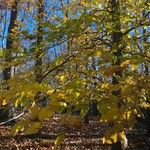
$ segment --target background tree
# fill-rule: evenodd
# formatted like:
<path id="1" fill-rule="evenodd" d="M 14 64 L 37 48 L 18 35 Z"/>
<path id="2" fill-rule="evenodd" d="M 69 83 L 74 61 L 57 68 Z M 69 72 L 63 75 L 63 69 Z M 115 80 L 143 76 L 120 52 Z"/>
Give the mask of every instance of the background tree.
<path id="1" fill-rule="evenodd" d="M 10 17 L 10 21 L 8 26 L 8 30 L 7 37 L 6 47 L 3 52 L 4 58 L 4 62 L 6 67 L 3 70 L 3 89 L 1 90 L 9 90 L 10 86 L 9 88 L 9 80 L 11 77 L 11 71 L 12 73 L 11 69 L 12 65 L 11 66 L 12 59 L 13 40 L 15 33 L 17 29 L 17 23 L 16 25 L 17 15 L 17 3 L 19 2 L 15 1 L 11 1 L 9 5 L 4 3 L 3 5 L 5 6 L 2 6 L 6 9 L 7 8 L 9 9 L 10 7 L 11 12 Z M 9 105 L 7 104 L 5 105 L 1 104 L 2 108 L 3 107 L 1 111 L 1 115 L 0 120 L 3 121 L 9 118 L 10 117 L 11 109 Z M 4 32 L 6 32 L 5 30 Z"/>
<path id="2" fill-rule="evenodd" d="M 38 11 L 40 17 L 35 19 L 37 23 L 37 34 L 24 31 L 20 33 L 24 40 L 31 39 L 23 54 L 23 61 L 22 66 L 26 66 L 30 63 L 29 68 L 25 67 L 22 71 L 12 78 L 10 82 L 11 88 L 6 92 L 0 92 L 3 96 L 2 102 L 4 98 L 10 99 L 14 98 L 14 105 L 22 104 L 28 111 L 28 116 L 16 124 L 12 129 L 15 134 L 20 130 L 24 130 L 24 134 L 32 134 L 38 131 L 42 126 L 42 122 L 56 113 L 60 113 L 66 107 L 69 102 L 81 111 L 81 120 L 86 113 L 89 107 L 89 102 L 95 101 L 102 115 L 100 121 L 103 122 L 111 123 L 112 127 L 107 130 L 103 139 L 104 143 L 117 143 L 125 138 L 125 134 L 135 124 L 135 115 L 141 115 L 141 106 L 149 107 L 149 103 L 144 99 L 149 96 L 149 75 L 145 74 L 140 68 L 141 64 L 145 64 L 149 65 L 149 40 L 140 40 L 140 39 L 149 37 L 149 22 L 147 18 L 149 15 L 149 3 L 146 1 L 126 1 L 116 0 L 106 1 L 100 0 L 87 2 L 83 0 L 80 1 L 75 1 L 65 5 L 53 6 L 50 10 L 55 12 L 53 16 L 47 14 L 47 20 L 43 22 L 43 7 L 47 8 L 40 3 Z M 51 99 L 45 107 L 40 108 L 35 102 L 35 96 L 38 91 L 46 93 Z M 42 57 L 47 55 L 52 49 L 57 51 L 57 57 L 53 57 L 50 62 L 42 61 Z M 140 45 L 147 45 L 143 53 L 140 52 Z M 146 33 L 141 36 L 141 28 L 147 28 Z M 141 15 L 143 10 L 147 10 L 145 16 Z M 67 9 L 67 17 L 63 16 Z M 60 45 L 63 49 L 59 50 Z"/>

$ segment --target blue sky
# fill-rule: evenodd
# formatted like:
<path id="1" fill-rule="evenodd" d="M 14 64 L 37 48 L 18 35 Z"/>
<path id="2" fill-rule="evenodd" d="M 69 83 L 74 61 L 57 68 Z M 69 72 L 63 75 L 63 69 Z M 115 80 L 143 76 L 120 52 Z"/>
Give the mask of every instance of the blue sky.
<path id="1" fill-rule="evenodd" d="M 18 19 L 19 20 L 24 22 L 25 24 L 25 28 L 24 26 L 23 30 L 27 30 L 30 34 L 33 34 L 36 29 L 37 24 L 35 18 L 34 18 L 36 14 L 36 9 L 34 9 L 29 13 L 27 14 L 29 15 L 25 15 L 25 13 L 26 13 L 24 9 L 20 9 L 22 10 L 19 10 Z M 6 47 L 6 42 L 9 22 L 10 15 L 10 11 L 3 10 L 3 11 L 0 12 L 0 13 L 3 17 L 4 14 L 4 16 L 2 20 L 0 20 L 0 48 L 5 47 Z M 63 13 L 60 9 L 58 12 L 58 8 L 59 10 L 61 6 L 60 1 L 61 0 L 45 0 L 45 11 L 47 12 L 48 16 L 48 17 L 52 17 L 54 15 L 61 17 L 63 17 Z M 28 41 L 24 41 L 23 44 L 24 42 L 25 47 L 27 46 L 28 48 L 29 44 Z M 54 8 L 52 12 L 51 9 L 51 8 Z M 69 0 L 65 1 L 67 2 Z M 58 50 L 58 47 L 57 48 Z"/>
<path id="2" fill-rule="evenodd" d="M 33 34 L 36 29 L 37 24 L 35 19 L 34 18 L 34 17 L 36 13 L 36 9 L 33 9 L 28 15 L 24 15 L 26 14 L 24 9 L 20 9 L 22 10 L 19 10 L 18 20 L 23 20 L 25 24 L 25 28 L 23 28 L 23 30 L 27 30 L 30 34 Z M 44 19 L 51 18 L 55 15 L 63 18 L 63 14 L 64 15 L 62 10 L 60 10 L 61 6 L 61 4 L 60 0 L 45 0 L 45 11 L 47 12 L 48 16 L 48 17 Z M 6 11 L 4 10 L 0 12 L 3 16 L 5 13 L 4 20 L 0 20 L 0 48 L 2 48 L 2 43 L 4 48 L 6 46 L 7 34 L 8 27 L 9 23 L 10 12 L 9 10 L 6 14 Z M 49 54 L 52 58 L 52 60 L 54 56 L 56 51 L 58 52 L 56 53 L 60 53 L 61 50 L 62 52 L 62 48 L 65 48 L 64 45 L 62 47 L 58 46 L 57 46 L 53 48 L 49 49 Z M 32 43 L 27 40 L 22 41 L 23 44 L 26 48 L 29 47 L 30 43 Z M 140 28 L 139 31 L 140 35 L 144 34 L 143 33 L 143 28 Z M 68 1 L 70 0 L 63 0 L 64 5 L 65 5 L 70 2 Z M 133 36 L 136 33 L 133 31 L 129 34 Z M 150 42 L 150 37 L 147 38 L 148 42 Z M 147 31 L 150 31 L 150 27 L 149 28 L 148 26 Z M 6 37 L 4 38 L 2 40 L 2 37 Z M 6 22 L 3 21 L 6 20 Z M 49 9 L 52 8 L 54 9 Z"/>

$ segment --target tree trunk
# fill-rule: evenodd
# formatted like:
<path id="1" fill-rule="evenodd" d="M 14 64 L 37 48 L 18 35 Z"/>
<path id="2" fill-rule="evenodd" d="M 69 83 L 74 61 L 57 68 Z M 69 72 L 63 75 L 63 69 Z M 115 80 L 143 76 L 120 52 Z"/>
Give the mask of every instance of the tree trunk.
<path id="1" fill-rule="evenodd" d="M 112 26 L 113 30 L 112 35 L 112 46 L 113 54 L 115 57 L 116 58 L 112 65 L 116 66 L 120 66 L 121 65 L 120 61 L 122 56 L 122 50 L 119 46 L 122 40 L 121 24 L 120 21 L 120 7 L 119 0 L 111 0 L 111 8 L 112 22 Z M 122 150 L 126 149 L 127 145 L 125 148 L 124 145 L 124 141 L 122 140 L 123 141 L 119 141 L 113 144 L 112 145 L 112 150 Z M 117 91 L 113 91 L 112 94 L 118 97 L 118 108 L 120 108 L 122 105 L 122 101 L 119 97 L 120 97 L 121 91 L 119 90 Z M 114 75 L 112 78 L 112 84 L 118 84 L 119 82 Z M 122 77 L 122 71 L 117 71 L 116 70 L 115 75 Z"/>
<path id="2" fill-rule="evenodd" d="M 12 56 L 11 52 L 12 54 L 13 39 L 13 35 L 14 33 L 12 29 L 14 29 L 16 25 L 15 22 L 17 18 L 17 4 L 18 4 L 17 0 L 15 0 L 13 5 L 12 6 L 11 10 L 10 21 L 8 29 L 8 34 L 6 46 L 6 49 L 4 53 L 4 61 L 9 64 L 10 64 L 12 60 Z M 2 108 L 0 110 L 0 114 L 1 114 L 0 118 L 0 122 L 8 120 L 8 119 L 13 116 L 11 116 L 12 114 L 10 106 L 6 105 L 7 106 L 2 106 Z M 4 89 L 5 90 L 9 90 L 10 86 L 9 88 L 9 83 L 8 81 L 11 77 L 11 66 L 7 67 L 3 70 Z"/>
<path id="3" fill-rule="evenodd" d="M 144 116 L 143 122 L 144 121 L 146 125 L 146 130 L 148 135 L 150 135 L 150 108 L 142 108 L 142 112 Z M 149 76 L 149 67 L 148 62 L 146 62 L 144 63 L 145 71 L 144 69 L 145 76 Z M 146 28 L 143 28 L 143 42 L 144 43 L 146 43 L 148 39 L 148 38 L 144 36 L 145 33 L 146 35 L 147 30 L 146 32 Z M 143 46 L 143 51 L 142 49 L 141 53 L 145 53 L 146 49 L 146 47 L 144 45 L 143 43 Z M 146 101 L 146 102 L 150 103 L 148 95 L 147 94 Z M 146 13 L 146 11 L 143 12 L 143 17 L 145 17 Z"/>
<path id="4" fill-rule="evenodd" d="M 43 34 L 43 29 L 42 25 L 44 12 L 44 1 L 42 0 L 38 0 L 37 5 L 38 9 L 37 20 L 38 18 L 37 22 L 38 20 L 37 31 L 37 43 L 39 46 L 39 48 L 36 53 L 36 57 L 35 60 L 36 58 L 35 65 L 35 78 L 36 82 L 40 83 L 41 82 L 42 74 L 42 56 L 43 52 L 42 47 L 40 44 L 41 44 L 43 40 L 43 36 L 42 32 Z"/>
<path id="5" fill-rule="evenodd" d="M 37 23 L 38 21 L 37 26 L 37 42 L 38 48 L 36 52 L 35 59 L 35 82 L 40 83 L 41 83 L 43 69 L 42 68 L 43 61 L 42 63 L 43 53 L 43 48 L 42 44 L 43 40 L 43 30 L 44 26 L 43 28 L 44 7 L 44 0 L 39 0 L 36 2 L 38 11 L 37 12 Z M 38 91 L 37 94 L 36 94 L 34 99 L 35 99 L 37 105 L 41 107 L 42 102 L 44 104 L 45 102 L 45 104 L 47 103 L 45 98 L 43 99 L 41 95 L 45 95 L 46 97 L 46 94 L 40 91 Z"/>

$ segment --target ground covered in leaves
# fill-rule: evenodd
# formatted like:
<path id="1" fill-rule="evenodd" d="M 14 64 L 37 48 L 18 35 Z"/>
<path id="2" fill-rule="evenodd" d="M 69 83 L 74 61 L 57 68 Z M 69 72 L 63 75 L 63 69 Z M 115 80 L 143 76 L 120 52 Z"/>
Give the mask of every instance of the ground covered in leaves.
<path id="1" fill-rule="evenodd" d="M 105 124 L 102 124 L 97 121 L 91 121 L 89 125 L 83 125 L 80 129 L 79 127 L 75 128 L 66 126 L 64 124 L 63 128 L 62 126 L 58 121 L 59 116 L 55 116 L 53 119 L 44 123 L 43 128 L 37 135 L 25 136 L 20 134 L 16 136 L 14 136 L 10 135 L 10 126 L 0 126 L 0 150 L 53 150 L 54 148 L 54 142 L 58 135 L 63 132 L 65 131 L 66 133 L 65 139 L 58 149 L 61 150 L 108 150 L 110 149 L 110 145 L 103 145 L 101 139 L 104 133 L 104 132 L 109 126 Z M 129 150 L 149 150 L 150 137 L 145 134 L 140 132 L 140 133 L 135 130 L 136 131 L 131 131 L 127 136 L 129 140 Z"/>

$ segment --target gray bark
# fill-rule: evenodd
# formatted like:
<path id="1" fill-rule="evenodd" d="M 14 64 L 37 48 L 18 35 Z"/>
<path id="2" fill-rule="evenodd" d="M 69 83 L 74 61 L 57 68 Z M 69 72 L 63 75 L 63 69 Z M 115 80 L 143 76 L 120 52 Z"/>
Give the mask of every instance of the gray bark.
<path id="1" fill-rule="evenodd" d="M 6 48 L 4 55 L 4 61 L 8 63 L 11 63 L 12 59 L 12 53 L 11 55 L 12 51 L 13 41 L 13 37 L 12 37 L 13 35 L 12 28 L 13 30 L 16 25 L 15 22 L 17 18 L 17 2 L 18 4 L 17 0 L 15 0 L 13 5 L 11 9 L 10 21 L 8 29 L 8 35 L 7 39 Z M 0 122 L 2 122 L 9 119 L 12 115 L 11 109 L 7 104 L 6 106 L 2 106 L 0 109 Z M 3 70 L 4 89 L 5 90 L 9 90 L 10 86 L 9 88 L 9 83 L 8 81 L 11 77 L 11 66 L 7 67 Z"/>

